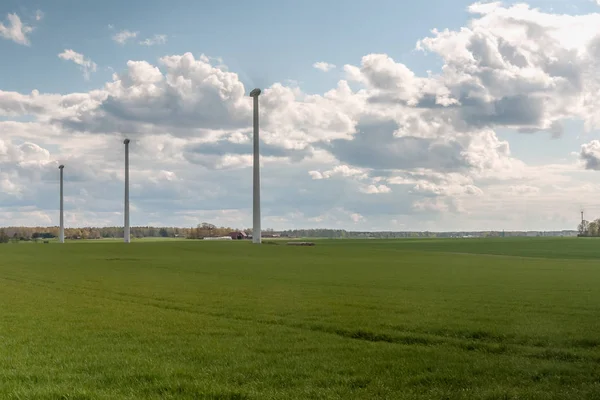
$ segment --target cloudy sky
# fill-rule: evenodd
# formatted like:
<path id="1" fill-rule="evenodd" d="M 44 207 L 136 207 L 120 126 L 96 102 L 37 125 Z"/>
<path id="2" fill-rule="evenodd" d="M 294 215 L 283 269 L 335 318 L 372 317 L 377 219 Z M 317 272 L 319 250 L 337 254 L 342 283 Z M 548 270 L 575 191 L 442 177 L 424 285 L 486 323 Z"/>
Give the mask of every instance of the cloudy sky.
<path id="1" fill-rule="evenodd" d="M 0 10 L 0 225 L 57 225 L 59 163 L 65 163 L 66 222 L 69 226 L 122 225 L 123 181 L 123 138 L 131 138 L 132 225 L 191 226 L 204 221 L 241 228 L 251 226 L 251 89 L 260 86 L 263 226 L 275 229 L 321 227 L 367 230 L 575 229 L 582 208 L 589 218 L 600 217 L 600 5 L 591 0 L 473 3 L 461 0 L 429 0 L 406 5 L 396 0 L 350 0 L 346 2 L 258 0 L 253 1 L 113 0 L 103 2 L 2 0 Z"/>

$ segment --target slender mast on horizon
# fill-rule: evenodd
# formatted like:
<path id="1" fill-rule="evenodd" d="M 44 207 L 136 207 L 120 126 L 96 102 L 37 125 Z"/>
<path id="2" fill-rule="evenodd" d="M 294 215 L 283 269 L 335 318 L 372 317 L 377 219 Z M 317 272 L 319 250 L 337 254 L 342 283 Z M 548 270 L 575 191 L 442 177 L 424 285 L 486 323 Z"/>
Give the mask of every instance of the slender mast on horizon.
<path id="1" fill-rule="evenodd" d="M 59 167 L 60 173 L 60 218 L 59 216 L 60 222 L 59 241 L 60 243 L 64 243 L 65 238 L 64 231 L 64 203 L 63 180 L 63 173 L 64 165 L 60 165 Z"/>
<path id="2" fill-rule="evenodd" d="M 129 203 L 129 146 L 130 140 L 125 138 L 124 142 L 125 148 L 125 187 L 124 210 L 124 243 L 130 243 L 130 226 Z"/>
<path id="3" fill-rule="evenodd" d="M 261 244 L 261 218 L 260 195 L 260 166 L 259 143 L 259 104 L 258 100 L 261 90 L 257 88 L 250 92 L 250 95 L 253 99 L 253 231 L 252 235 L 254 244 Z"/>

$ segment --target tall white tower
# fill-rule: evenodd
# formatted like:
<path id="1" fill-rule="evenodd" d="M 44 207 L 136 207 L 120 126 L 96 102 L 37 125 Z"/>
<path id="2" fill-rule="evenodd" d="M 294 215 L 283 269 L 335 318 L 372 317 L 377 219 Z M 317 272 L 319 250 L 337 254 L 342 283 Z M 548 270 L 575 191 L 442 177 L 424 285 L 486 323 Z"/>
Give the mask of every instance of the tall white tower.
<path id="1" fill-rule="evenodd" d="M 259 104 L 258 100 L 261 90 L 257 88 L 250 92 L 250 95 L 253 99 L 253 234 L 253 243 L 257 244 L 261 244 L 261 218 L 260 195 L 260 166 L 259 143 Z"/>
<path id="2" fill-rule="evenodd" d="M 124 142 L 125 148 L 125 187 L 124 210 L 124 242 L 129 244 L 130 240 L 130 227 L 129 204 L 129 146 L 130 140 L 125 138 Z"/>
<path id="3" fill-rule="evenodd" d="M 63 198 L 64 200 L 63 191 L 63 173 L 64 165 L 59 165 L 60 175 L 60 222 L 59 241 L 60 243 L 64 243 L 64 204 Z"/>

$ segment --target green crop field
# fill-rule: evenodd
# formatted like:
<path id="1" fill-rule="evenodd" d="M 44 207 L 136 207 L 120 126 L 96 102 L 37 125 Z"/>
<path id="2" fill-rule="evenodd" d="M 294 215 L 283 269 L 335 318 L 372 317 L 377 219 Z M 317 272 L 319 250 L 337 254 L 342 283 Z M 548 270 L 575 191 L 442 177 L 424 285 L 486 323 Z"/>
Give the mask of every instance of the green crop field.
<path id="1" fill-rule="evenodd" d="M 316 247 L 294 247 L 283 244 L 255 246 L 247 242 L 141 241 L 127 245 L 115 242 L 59 244 L 0 245 L 0 399 L 526 399 L 600 399 L 600 241 L 589 239 L 507 239 L 318 241 Z"/>

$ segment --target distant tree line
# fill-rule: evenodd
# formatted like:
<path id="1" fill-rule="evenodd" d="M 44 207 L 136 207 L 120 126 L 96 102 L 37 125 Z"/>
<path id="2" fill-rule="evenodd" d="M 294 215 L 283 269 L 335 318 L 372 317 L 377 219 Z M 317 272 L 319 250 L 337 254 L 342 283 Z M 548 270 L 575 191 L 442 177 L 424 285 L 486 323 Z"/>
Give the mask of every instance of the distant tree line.
<path id="1" fill-rule="evenodd" d="M 298 229 L 294 230 L 286 230 L 279 232 L 282 237 L 294 237 L 317 238 L 346 239 L 362 239 L 366 238 L 379 239 L 410 238 L 421 238 L 450 237 L 457 236 L 463 234 L 456 232 L 449 232 L 437 233 L 425 231 L 423 232 L 405 232 L 383 231 L 368 232 L 358 231 L 349 231 L 337 229 Z M 502 232 L 488 232 L 487 236 L 500 236 Z"/>
<path id="2" fill-rule="evenodd" d="M 298 229 L 296 230 L 287 230 L 276 232 L 282 237 L 293 237 L 347 239 L 383 239 L 406 238 L 447 238 L 470 237 L 514 237 L 537 236 L 575 236 L 576 232 L 572 230 L 550 231 L 449 231 L 445 232 L 415 231 L 376 231 L 372 232 L 350 231 L 335 229 Z"/>
<path id="3" fill-rule="evenodd" d="M 216 225 L 205 222 L 197 225 L 197 227 L 190 229 L 187 235 L 187 238 L 192 239 L 202 239 L 206 237 L 217 237 L 228 236 L 232 232 L 240 230 L 228 227 L 217 227 Z"/>
<path id="4" fill-rule="evenodd" d="M 382 231 L 371 232 L 351 231 L 336 229 L 298 229 L 296 230 L 286 230 L 280 232 L 281 236 L 286 237 L 326 238 L 337 239 L 356 239 L 371 238 L 376 239 L 411 238 L 442 237 L 452 237 L 452 233 L 415 232 L 404 232 Z"/>
<path id="5" fill-rule="evenodd" d="M 252 229 L 236 229 L 229 227 L 218 227 L 213 224 L 204 222 L 194 227 L 188 228 L 143 226 L 131 227 L 130 231 L 133 238 L 159 237 L 168 238 L 177 238 L 200 239 L 207 237 L 225 236 L 235 231 L 242 231 L 249 235 L 252 233 Z M 24 241 L 47 240 L 59 237 L 59 227 L 7 227 L 5 228 L 0 228 L 0 243 L 7 243 L 11 241 Z M 97 239 L 123 238 L 123 227 L 85 227 L 83 228 L 65 228 L 65 239 L 70 240 L 86 239 L 84 240 Z"/>
<path id="6" fill-rule="evenodd" d="M 277 231 L 272 229 L 266 229 L 262 231 L 262 237 L 352 239 L 383 239 L 406 238 L 435 238 L 466 237 L 561 236 L 573 236 L 577 234 L 581 236 L 600 236 L 600 219 L 592 222 L 580 224 L 578 231 L 533 232 L 513 231 L 435 232 L 397 232 L 387 231 L 371 232 L 349 231 L 338 229 L 301 229 Z M 243 232 L 251 237 L 252 233 L 252 228 L 239 229 L 215 225 L 207 222 L 203 222 L 195 227 L 188 228 L 141 226 L 131 228 L 132 238 L 154 237 L 200 239 L 207 237 L 216 237 L 228 235 L 232 232 Z M 7 227 L 0 229 L 0 243 L 6 243 L 14 241 L 50 240 L 59 236 L 59 227 Z M 88 239 L 123 238 L 123 227 L 86 227 L 82 228 L 65 228 L 65 238 L 69 240 Z"/>
<path id="7" fill-rule="evenodd" d="M 0 229 L 0 243 L 6 243 L 12 240 L 23 241 L 28 241 L 42 239 L 50 239 L 58 237 L 59 233 L 59 227 L 7 227 Z M 78 239 L 90 239 L 123 238 L 123 227 L 85 227 L 81 228 L 65 228 L 65 238 L 73 240 Z M 135 238 L 154 237 L 188 237 L 191 228 L 163 227 L 141 226 L 141 227 L 131 227 L 131 236 Z"/>

